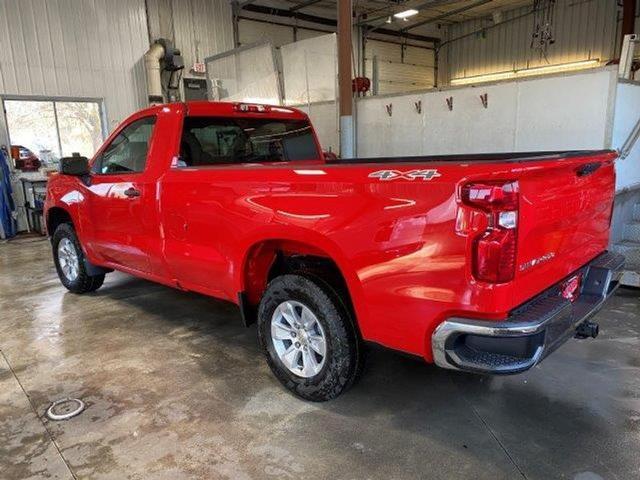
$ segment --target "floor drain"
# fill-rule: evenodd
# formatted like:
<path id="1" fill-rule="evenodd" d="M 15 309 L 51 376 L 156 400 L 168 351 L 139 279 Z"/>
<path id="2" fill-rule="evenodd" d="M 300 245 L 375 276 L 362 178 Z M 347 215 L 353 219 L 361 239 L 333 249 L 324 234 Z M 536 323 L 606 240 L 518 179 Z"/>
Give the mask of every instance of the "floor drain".
<path id="1" fill-rule="evenodd" d="M 78 399 L 66 398 L 53 402 L 46 412 L 46 416 L 51 420 L 57 421 L 66 420 L 80 414 L 85 408 L 85 403 Z"/>

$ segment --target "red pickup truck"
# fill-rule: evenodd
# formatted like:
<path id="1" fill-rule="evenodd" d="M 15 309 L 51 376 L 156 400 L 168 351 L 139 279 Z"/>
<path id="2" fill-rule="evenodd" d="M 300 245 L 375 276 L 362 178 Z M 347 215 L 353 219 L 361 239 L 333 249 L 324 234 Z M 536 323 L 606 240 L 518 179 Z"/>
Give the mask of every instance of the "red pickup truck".
<path id="1" fill-rule="evenodd" d="M 307 115 L 293 108 L 232 103 L 195 102 L 157 106 L 135 113 L 114 131 L 91 161 L 79 156 L 63 159 L 60 172 L 49 180 L 45 215 L 57 270 L 63 286 L 75 293 L 92 292 L 102 285 L 105 274 L 114 269 L 184 290 L 195 291 L 239 304 L 244 324 L 257 323 L 259 340 L 273 373 L 289 389 L 305 399 L 319 401 L 334 398 L 353 383 L 362 368 L 366 343 L 371 342 L 414 355 L 446 368 L 482 373 L 511 374 L 531 368 L 570 337 L 596 337 L 599 328 L 589 320 L 617 287 L 624 258 L 606 251 L 614 196 L 614 151 L 576 151 L 338 160 L 325 158 Z"/>

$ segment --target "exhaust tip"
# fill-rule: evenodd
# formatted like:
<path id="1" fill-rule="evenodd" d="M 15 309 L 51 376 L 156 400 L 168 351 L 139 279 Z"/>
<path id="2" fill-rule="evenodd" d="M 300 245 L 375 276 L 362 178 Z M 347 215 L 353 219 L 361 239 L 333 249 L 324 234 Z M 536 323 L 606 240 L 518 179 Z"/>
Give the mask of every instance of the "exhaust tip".
<path id="1" fill-rule="evenodd" d="M 589 321 L 585 321 L 578 325 L 576 329 L 575 337 L 580 339 L 591 338 L 596 338 L 599 333 L 599 324 Z"/>

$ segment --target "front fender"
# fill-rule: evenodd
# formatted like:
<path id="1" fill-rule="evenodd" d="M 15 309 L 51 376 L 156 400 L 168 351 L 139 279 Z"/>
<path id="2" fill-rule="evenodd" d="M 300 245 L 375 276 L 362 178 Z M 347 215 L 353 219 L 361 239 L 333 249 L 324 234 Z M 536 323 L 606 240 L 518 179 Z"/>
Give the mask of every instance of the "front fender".
<path id="1" fill-rule="evenodd" d="M 95 261 L 95 257 L 91 249 L 89 240 L 92 228 L 90 220 L 88 217 L 86 205 L 87 199 L 86 194 L 86 190 L 77 177 L 68 177 L 54 174 L 49 180 L 48 185 L 47 194 L 44 207 L 44 215 L 48 234 L 51 235 L 55 232 L 50 231 L 49 224 L 49 215 L 52 209 L 57 208 L 65 211 L 70 217 L 77 235 L 84 250 L 91 261 Z"/>

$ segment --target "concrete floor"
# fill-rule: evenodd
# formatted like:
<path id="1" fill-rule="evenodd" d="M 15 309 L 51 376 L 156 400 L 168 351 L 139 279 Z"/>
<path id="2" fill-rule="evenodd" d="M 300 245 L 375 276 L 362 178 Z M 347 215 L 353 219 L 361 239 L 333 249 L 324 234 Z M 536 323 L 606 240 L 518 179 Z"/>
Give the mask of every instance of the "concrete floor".
<path id="1" fill-rule="evenodd" d="M 364 379 L 340 399 L 324 404 L 305 403 L 288 394 L 271 375 L 258 349 L 255 328 L 243 329 L 236 307 L 201 296 L 184 293 L 117 273 L 108 276 L 105 286 L 93 295 L 77 296 L 66 292 L 58 282 L 46 240 L 23 239 L 0 245 L 0 479 L 52 478 L 175 479 L 190 478 L 261 479 L 265 478 L 370 479 L 450 478 L 479 479 L 637 479 L 640 475 L 640 292 L 622 289 L 599 316 L 602 333 L 597 340 L 571 341 L 529 373 L 507 378 L 484 377 L 446 371 L 385 351 L 373 351 Z M 68 396 L 83 398 L 89 406 L 83 414 L 65 422 L 49 422 L 42 415 L 51 401 Z"/>

